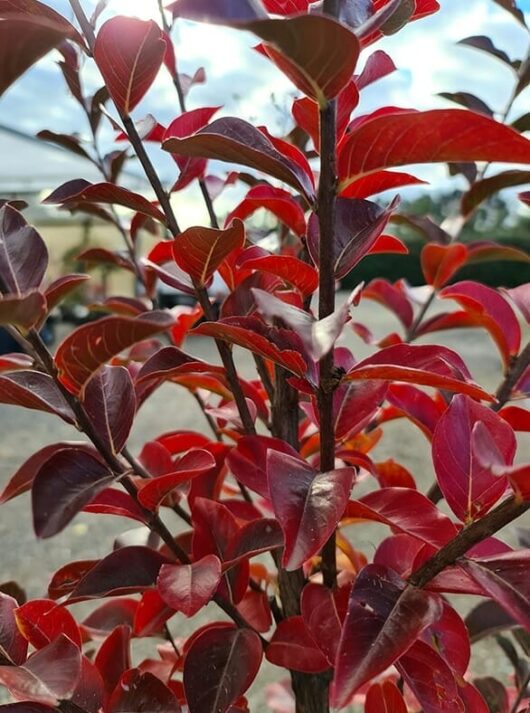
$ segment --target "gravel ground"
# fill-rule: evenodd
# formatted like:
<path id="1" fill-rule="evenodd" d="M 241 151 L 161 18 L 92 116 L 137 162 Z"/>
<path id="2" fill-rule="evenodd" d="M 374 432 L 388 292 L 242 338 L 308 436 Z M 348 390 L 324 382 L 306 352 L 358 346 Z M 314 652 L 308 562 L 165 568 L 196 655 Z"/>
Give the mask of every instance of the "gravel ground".
<path id="1" fill-rule="evenodd" d="M 37 543 L 32 530 L 29 497 L 25 495 L 3 506 L 0 519 L 0 581 L 16 580 L 23 585 L 31 597 L 45 596 L 45 588 L 51 574 L 67 561 L 102 556 L 108 553 L 116 536 L 132 526 L 130 522 L 116 518 L 81 515 L 62 533 L 51 540 Z M 79 435 L 70 427 L 52 416 L 0 405 L 0 486 L 2 486 L 28 455 L 44 445 L 61 440 L 79 439 Z M 185 390 L 165 385 L 140 410 L 129 444 L 132 451 L 137 453 L 144 442 L 165 431 L 183 428 L 206 432 L 206 423 L 195 402 Z M 385 426 L 385 435 L 373 454 L 376 461 L 392 457 L 410 469 L 417 479 L 420 488 L 426 490 L 434 478 L 427 441 L 414 427 L 405 422 L 394 422 Z M 493 391 L 500 381 L 501 367 L 497 352 L 488 336 L 478 329 L 464 332 L 446 332 L 439 338 L 422 341 L 441 343 L 459 350 L 478 383 Z M 367 301 L 357 309 L 354 320 L 366 323 L 378 337 L 390 331 L 397 331 L 398 325 L 386 311 Z M 509 671 L 502 658 L 486 646 L 482 646 L 473 665 L 473 672 L 478 675 L 505 673 Z M 363 525 L 351 530 L 355 546 L 371 557 L 381 536 L 381 529 Z M 282 672 L 268 665 L 250 691 L 253 712 L 264 710 L 263 683 L 268 680 L 276 680 Z M 187 345 L 188 351 L 211 361 L 215 360 L 210 341 L 194 337 Z M 342 340 L 353 349 L 357 359 L 365 356 L 370 350 L 349 330 Z M 253 375 L 252 362 L 248 354 L 237 352 L 238 366 L 243 376 Z M 191 627 L 186 620 L 177 616 L 173 628 L 177 636 L 185 636 Z M 522 438 L 519 450 L 519 459 L 528 461 L 530 457 L 530 439 Z M 456 598 L 456 606 L 463 612 L 470 606 L 469 598 Z M 211 604 L 207 611 L 208 617 L 218 617 L 217 612 Z M 504 534 L 509 540 L 513 540 L 513 527 Z M 145 642 L 140 642 L 138 654 L 145 648 Z"/>

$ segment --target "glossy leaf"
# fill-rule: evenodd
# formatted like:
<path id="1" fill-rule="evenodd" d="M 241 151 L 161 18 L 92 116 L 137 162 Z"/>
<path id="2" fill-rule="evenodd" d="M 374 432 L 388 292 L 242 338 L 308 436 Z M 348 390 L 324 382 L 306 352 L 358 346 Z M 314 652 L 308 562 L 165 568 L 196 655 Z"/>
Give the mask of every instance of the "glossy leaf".
<path id="1" fill-rule="evenodd" d="M 283 620 L 279 623 L 266 650 L 266 657 L 269 662 L 288 669 L 305 673 L 318 673 L 329 669 L 329 664 L 326 658 L 313 639 L 304 622 L 302 616 L 295 616 Z"/>
<path id="2" fill-rule="evenodd" d="M 357 518 L 381 522 L 391 527 L 394 532 L 403 532 L 436 547 L 441 547 L 457 535 L 457 529 L 447 516 L 442 514 L 423 494 L 408 488 L 383 488 L 360 498 L 349 502 L 345 514 L 346 518 Z"/>
<path id="3" fill-rule="evenodd" d="M 390 56 L 382 50 L 378 50 L 369 56 L 361 73 L 356 77 L 355 81 L 358 88 L 360 90 L 392 73 L 396 70 L 396 66 Z"/>
<path id="4" fill-rule="evenodd" d="M 206 628 L 193 642 L 186 655 L 183 676 L 184 688 L 190 713 L 225 713 L 249 687 L 258 672 L 262 658 L 262 645 L 257 634 L 248 629 L 240 629 L 224 626 Z"/>
<path id="5" fill-rule="evenodd" d="M 82 621 L 81 625 L 84 632 L 89 632 L 91 636 L 106 636 L 112 632 L 117 626 L 123 625 L 132 627 L 134 617 L 139 605 L 137 601 L 131 598 L 117 598 L 105 602 L 95 609 Z"/>
<path id="6" fill-rule="evenodd" d="M 104 687 L 108 697 L 113 691 L 123 673 L 131 667 L 131 630 L 129 626 L 123 625 L 117 625 L 105 639 L 99 648 L 94 660 L 94 664 L 104 678 Z"/>
<path id="7" fill-rule="evenodd" d="M 414 313 L 412 304 L 406 293 L 401 289 L 399 285 L 394 285 L 387 281 L 381 278 L 375 278 L 364 288 L 362 294 L 364 298 L 371 299 L 383 305 L 393 312 L 406 329 L 412 326 L 414 318 Z"/>
<path id="8" fill-rule="evenodd" d="M 512 358 L 518 354 L 521 346 L 521 329 L 516 316 L 511 306 L 500 293 L 491 288 L 472 281 L 462 281 L 445 288 L 439 295 L 443 298 L 454 299 L 482 326 L 488 331 L 496 343 L 507 368 Z"/>
<path id="9" fill-rule="evenodd" d="M 255 436 L 244 436 L 238 440 L 236 445 L 227 456 L 227 464 L 236 479 L 244 485 L 264 497 L 269 499 L 269 489 L 267 475 L 267 454 L 269 450 L 273 450 L 297 457 L 297 452 L 283 440 L 260 435 Z"/>
<path id="10" fill-rule="evenodd" d="M 201 157 L 242 164 L 266 173 L 292 186 L 310 198 L 315 194 L 309 167 L 305 169 L 290 157 L 280 152 L 268 137 L 248 123 L 240 119 L 232 117 L 226 117 L 216 120 L 191 136 L 183 138 L 172 137 L 163 142 L 162 149 L 182 156 Z"/>
<path id="11" fill-rule="evenodd" d="M 205 286 L 215 272 L 228 255 L 237 249 L 243 247 L 245 239 L 244 227 L 241 221 L 237 220 L 227 229 L 222 230 L 200 227 L 190 228 L 181 234 L 172 244 L 172 250 L 173 258 L 180 268 L 187 272 L 197 285 L 201 287 Z"/>
<path id="12" fill-rule="evenodd" d="M 192 616 L 208 603 L 215 593 L 221 579 L 221 563 L 215 555 L 208 555 L 191 564 L 181 565 L 163 565 L 158 576 L 157 585 L 159 591 L 166 604 L 176 611 L 181 611 L 188 617 Z"/>
<path id="13" fill-rule="evenodd" d="M 313 640 L 325 655 L 330 666 L 333 666 L 336 658 L 341 632 L 342 624 L 334 594 L 328 588 L 323 585 L 310 582 L 303 588 L 301 600 L 301 612 L 304 623 Z"/>
<path id="14" fill-rule="evenodd" d="M 404 698 L 395 684 L 390 681 L 384 681 L 381 683 L 374 683 L 368 690 L 365 701 L 365 713 L 399 713 L 407 713 L 408 710 Z"/>
<path id="15" fill-rule="evenodd" d="M 63 276 L 56 279 L 46 288 L 45 293 L 46 302 L 48 311 L 52 310 L 56 307 L 68 296 L 77 289 L 91 277 L 85 274 L 73 274 Z"/>
<path id="16" fill-rule="evenodd" d="M 346 276 L 361 259 L 368 253 L 384 230 L 393 211 L 397 206 L 397 200 L 393 201 L 386 210 L 373 203 L 359 199 L 338 199 L 336 215 L 335 240 L 333 247 L 334 267 L 335 280 L 341 279 Z M 308 225 L 308 248 L 312 259 L 315 265 L 319 266 L 319 248 L 320 240 L 318 222 L 315 214 L 311 214 Z"/>
<path id="17" fill-rule="evenodd" d="M 52 643 L 31 655 L 23 665 L 18 667 L 0 665 L 0 681 L 8 690 L 14 698 L 33 701 L 49 705 L 53 707 L 57 706 L 59 700 L 70 698 L 76 687 L 81 668 L 81 654 L 79 648 L 65 635 L 61 634 Z"/>
<path id="18" fill-rule="evenodd" d="M 401 381 L 434 387 L 462 393 L 479 399 L 492 400 L 491 396 L 471 381 L 469 373 L 464 363 L 456 353 L 448 348 L 428 345 L 414 346 L 400 344 L 383 349 L 355 365 L 344 378 L 348 380 L 363 379 L 375 379 Z"/>
<path id="19" fill-rule="evenodd" d="M 335 706 L 342 707 L 361 686 L 375 677 L 407 652 L 426 628 L 437 620 L 441 613 L 441 604 L 436 595 L 407 586 L 392 570 L 372 565 L 364 569 L 358 577 L 352 589 L 346 618 L 340 640 L 332 689 L 332 698 Z"/>
<path id="20" fill-rule="evenodd" d="M 136 411 L 136 400 L 133 383 L 129 373 L 125 367 L 111 366 L 105 366 L 96 373 L 86 385 L 83 402 L 87 415 L 98 434 L 114 454 L 119 453 L 126 444 Z"/>
<path id="21" fill-rule="evenodd" d="M 301 260 L 295 257 L 287 255 L 267 255 L 244 261 L 243 265 L 245 269 L 254 269 L 260 272 L 269 272 L 281 278 L 295 287 L 300 291 L 303 297 L 307 297 L 313 294 L 318 285 L 318 274 L 315 269 Z"/>
<path id="22" fill-rule="evenodd" d="M 140 341 L 171 328 L 174 320 L 170 314 L 160 311 L 141 314 L 136 318 L 129 318 L 121 316 L 110 316 L 82 326 L 66 337 L 58 347 L 55 357 L 56 364 L 59 370 L 59 377 L 68 390 L 74 393 L 79 393 L 90 378 L 107 360 Z M 79 355 L 83 355 L 83 361 L 79 361 Z"/>
<path id="23" fill-rule="evenodd" d="M 59 416 L 68 423 L 74 423 L 75 419 L 73 412 L 51 377 L 43 373 L 34 371 L 19 370 L 15 372 L 0 375 L 0 403 L 9 404 L 54 414 Z"/>
<path id="24" fill-rule="evenodd" d="M 433 286 L 436 290 L 444 286 L 450 279 L 466 262 L 468 255 L 468 251 L 465 245 L 461 243 L 454 243 L 450 245 L 440 245 L 433 243 L 429 243 L 423 247 L 421 254 L 421 264 L 423 273 L 428 284 Z"/>
<path id="25" fill-rule="evenodd" d="M 7 295 L 0 298 L 0 325 L 11 325 L 16 326 L 24 330 L 28 330 L 38 324 L 44 319 L 46 312 L 46 302 L 44 297 L 40 292 L 32 291 L 19 296 L 13 296 Z"/>
<path id="26" fill-rule="evenodd" d="M 71 592 L 69 601 L 74 601 L 139 592 L 154 586 L 161 566 L 170 562 L 167 558 L 151 548 L 142 546 L 130 546 L 120 548 L 99 561 L 84 573 Z"/>
<path id="27" fill-rule="evenodd" d="M 116 16 L 106 21 L 98 33 L 94 49 L 94 58 L 103 76 L 109 92 L 118 109 L 128 116 L 150 88 L 162 64 L 166 48 L 162 32 L 156 23 L 123 16 Z"/>
<path id="28" fill-rule="evenodd" d="M 351 468 L 344 468 L 323 473 L 319 473 L 306 462 L 288 455 L 270 450 L 267 455 L 267 469 L 270 495 L 273 509 L 285 535 L 285 548 L 281 565 L 289 571 L 300 568 L 305 561 L 318 552 L 328 539 L 344 512 L 353 481 L 354 473 Z"/>
<path id="29" fill-rule="evenodd" d="M 166 220 L 164 214 L 152 203 L 141 195 L 111 183 L 97 183 L 93 184 L 83 179 L 76 179 L 65 183 L 51 193 L 42 203 L 49 204 L 57 204 L 68 207 L 74 208 L 80 205 L 97 203 L 114 204 L 123 206 L 152 217 L 165 224 Z"/>
<path id="30" fill-rule="evenodd" d="M 68 610 L 58 605 L 52 600 L 42 599 L 34 599 L 24 604 L 16 610 L 15 615 L 19 630 L 32 646 L 37 649 L 45 647 L 61 634 L 65 634 L 72 642 L 81 648 L 81 638 L 78 626 L 74 618 Z"/>
<path id="31" fill-rule="evenodd" d="M 15 666 L 22 665 L 26 659 L 28 646 L 27 640 L 20 631 L 17 625 L 15 614 L 18 604 L 14 598 L 0 591 L 0 665 L 11 664 Z"/>
<path id="32" fill-rule="evenodd" d="M 108 709 L 109 713 L 156 713 L 181 713 L 182 710 L 172 690 L 157 677 L 148 671 L 143 672 L 138 669 L 131 669 L 123 673 L 110 699 Z"/>
<path id="33" fill-rule="evenodd" d="M 435 110 L 423 112 L 411 111 L 380 116 L 366 122 L 347 136 L 340 149 L 338 167 L 342 190 L 354 180 L 382 169 L 420 163 L 471 161 L 484 161 L 530 163 L 530 142 L 515 131 L 495 121 L 469 111 L 457 110 Z"/>
<path id="34" fill-rule="evenodd" d="M 42 465 L 35 477 L 32 488 L 32 502 L 34 530 L 38 538 L 51 537 L 64 529 L 75 516 L 79 512 L 100 492 L 109 486 L 113 481 L 115 476 L 100 459 L 82 450 L 69 449 L 56 452 Z"/>
<path id="35" fill-rule="evenodd" d="M 353 181 L 341 190 L 340 196 L 344 198 L 367 198 L 375 194 L 409 185 L 425 185 L 426 182 L 408 173 L 395 171 L 378 171 Z"/>
<path id="36" fill-rule="evenodd" d="M 481 516 L 495 504 L 506 490 L 507 480 L 492 475 L 487 467 L 479 462 L 472 448 L 472 434 L 475 424 L 482 423 L 507 464 L 512 464 L 516 446 L 513 430 L 503 419 L 489 409 L 462 395 L 457 395 L 438 423 L 433 438 L 433 461 L 439 486 L 453 512 L 464 522 L 468 522 Z"/>
<path id="37" fill-rule="evenodd" d="M 249 190 L 245 197 L 227 217 L 224 225 L 229 225 L 232 219 L 237 218 L 244 220 L 253 214 L 256 210 L 265 209 L 273 214 L 293 231 L 299 237 L 305 234 L 305 221 L 303 209 L 290 193 L 282 189 L 264 185 L 257 185 Z"/>
<path id="38" fill-rule="evenodd" d="M 0 207 L 0 272 L 4 287 L 0 291 L 6 291 L 14 295 L 22 295 L 40 286 L 46 270 L 48 261 L 48 251 L 42 238 L 36 230 L 27 224 L 22 214 L 8 204 Z"/>

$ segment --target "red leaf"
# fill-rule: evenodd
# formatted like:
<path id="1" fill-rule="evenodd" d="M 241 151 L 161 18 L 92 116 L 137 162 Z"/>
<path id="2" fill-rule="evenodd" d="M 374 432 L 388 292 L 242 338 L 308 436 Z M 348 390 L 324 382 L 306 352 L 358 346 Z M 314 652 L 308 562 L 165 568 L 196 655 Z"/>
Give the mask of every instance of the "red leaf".
<path id="1" fill-rule="evenodd" d="M 523 432 L 530 432 L 530 411 L 521 407 L 513 406 L 507 406 L 498 412 L 501 417 L 516 431 Z"/>
<path id="2" fill-rule="evenodd" d="M 512 464 L 516 446 L 515 436 L 512 429 L 505 421 L 491 410 L 462 395 L 457 395 L 453 399 L 449 407 L 438 423 L 433 438 L 433 462 L 439 486 L 450 507 L 460 520 L 468 522 L 484 515 L 506 491 L 507 479 L 494 476 L 478 460 L 472 449 L 472 434 L 475 423 L 483 423 L 496 447 L 508 464 Z"/>
<path id="3" fill-rule="evenodd" d="M 0 666 L 0 681 L 15 699 L 34 701 L 56 707 L 60 700 L 70 699 L 75 689 L 81 670 L 81 653 L 78 647 L 65 635 L 61 634 L 57 639 L 44 648 L 34 653 L 23 665 L 18 667 L 8 666 Z"/>
<path id="4" fill-rule="evenodd" d="M 54 573 L 48 587 L 48 596 L 55 600 L 59 599 L 71 593 L 83 577 L 94 567 L 98 564 L 99 560 L 83 560 L 68 563 Z"/>
<path id="5" fill-rule="evenodd" d="M 440 294 L 441 298 L 454 299 L 482 325 L 490 334 L 496 343 L 507 368 L 511 362 L 511 357 L 518 355 L 521 345 L 521 329 L 517 318 L 509 303 L 494 289 L 473 281 L 462 281 L 445 288 Z"/>
<path id="6" fill-rule="evenodd" d="M 258 635 L 249 629 L 238 629 L 230 627 L 216 628 L 210 627 L 203 631 L 193 642 L 186 655 L 183 676 L 184 688 L 190 713 L 215 713 L 228 710 L 250 686 L 260 668 L 262 657 L 262 646 Z"/>
<path id="7" fill-rule="evenodd" d="M 467 244 L 468 250 L 468 257 L 467 264 L 474 264 L 486 262 L 493 262 L 499 260 L 522 262 L 526 263 L 530 262 L 530 256 L 525 252 L 516 248 L 491 241 L 475 241 Z M 513 288 L 516 291 L 520 288 Z M 510 293 L 511 289 L 506 291 Z"/>
<path id="8" fill-rule="evenodd" d="M 51 377 L 43 373 L 34 371 L 19 370 L 8 374 L 0 375 L 0 403 L 14 405 L 58 415 L 69 424 L 75 423 L 75 417 L 69 405 Z"/>
<path id="9" fill-rule="evenodd" d="M 285 538 L 285 548 L 282 560 L 282 566 L 290 571 L 298 569 L 308 559 L 317 553 L 327 541 L 337 525 L 345 509 L 353 481 L 354 473 L 353 468 L 344 468 L 323 473 L 319 473 L 306 462 L 288 455 L 270 450 L 267 455 L 267 468 L 271 501 L 276 516 L 282 528 Z"/>
<path id="10" fill-rule="evenodd" d="M 305 221 L 303 209 L 290 193 L 282 189 L 264 185 L 257 185 L 249 190 L 245 197 L 227 217 L 224 225 L 229 225 L 233 218 L 244 220 L 260 208 L 268 210 L 293 231 L 299 237 L 305 235 Z"/>
<path id="11" fill-rule="evenodd" d="M 412 326 L 414 319 L 414 312 L 412 304 L 404 291 L 399 284 L 393 284 L 381 278 L 376 278 L 369 283 L 362 291 L 362 297 L 374 300 L 391 310 L 398 318 L 404 327 L 408 329 Z"/>
<path id="12" fill-rule="evenodd" d="M 172 254 L 175 261 L 181 269 L 188 273 L 197 285 L 201 287 L 205 286 L 215 272 L 230 253 L 244 245 L 245 237 L 244 227 L 241 221 L 237 220 L 227 229 L 222 230 L 200 227 L 189 228 L 172 242 Z"/>
<path id="13" fill-rule="evenodd" d="M 225 561 L 225 566 L 231 566 L 243 559 L 247 559 L 256 555 L 282 547 L 284 543 L 283 533 L 277 520 L 273 519 L 260 518 L 256 520 L 251 521 L 239 529 L 232 546 L 228 548 L 227 555 L 228 562 Z"/>
<path id="14" fill-rule="evenodd" d="M 140 101 L 152 85 L 162 64 L 166 49 L 162 31 L 153 21 L 142 21 L 132 17 L 116 16 L 105 22 L 98 33 L 94 50 L 94 58 L 102 74 L 109 92 L 118 109 L 127 116 Z"/>
<path id="15" fill-rule="evenodd" d="M 102 675 L 107 696 L 110 696 L 123 673 L 131 667 L 131 653 L 130 648 L 131 630 L 129 626 L 119 625 L 108 635 L 100 647 L 94 659 L 94 663 L 96 667 Z"/>
<path id="16" fill-rule="evenodd" d="M 32 328 L 42 321 L 46 313 L 46 302 L 44 297 L 40 292 L 32 291 L 19 296 L 6 295 L 0 298 L 0 325 L 12 325 L 17 326 L 25 330 Z"/>
<path id="17" fill-rule="evenodd" d="M 230 470 L 239 482 L 265 498 L 269 499 L 269 490 L 267 476 L 267 468 L 266 464 L 268 451 L 273 450 L 297 457 L 298 453 L 283 440 L 259 435 L 257 436 L 244 436 L 238 440 L 236 445 L 228 454 L 226 462 Z"/>
<path id="18" fill-rule="evenodd" d="M 32 505 L 34 530 L 38 538 L 48 538 L 62 531 L 71 520 L 100 492 L 109 486 L 114 481 L 114 474 L 99 458 L 85 451 L 73 449 L 61 449 L 50 456 L 36 474 L 32 488 Z"/>
<path id="19" fill-rule="evenodd" d="M 356 84 L 359 90 L 360 90 L 373 83 L 396 71 L 396 67 L 390 56 L 380 49 L 369 56 L 361 73 L 355 79 Z"/>
<path id="20" fill-rule="evenodd" d="M 71 699 L 73 703 L 88 713 L 99 713 L 103 706 L 104 702 L 104 688 L 102 676 L 94 665 L 86 656 L 82 656 L 81 661 L 81 670 L 77 685 Z"/>
<path id="21" fill-rule="evenodd" d="M 355 365 L 344 378 L 348 380 L 353 379 L 379 379 L 409 382 L 463 393 L 478 399 L 492 400 L 491 396 L 470 380 L 470 375 L 462 359 L 453 351 L 444 347 L 428 345 L 414 346 L 402 344 L 385 348 Z"/>
<path id="22" fill-rule="evenodd" d="M 2 289 L 13 295 L 22 295 L 40 286 L 48 265 L 48 252 L 45 244 L 41 236 L 35 229 L 28 225 L 22 214 L 7 204 L 0 208 L 0 271 L 4 285 Z M 0 32 L 5 23 L 4 20 L 0 25 Z"/>
<path id="23" fill-rule="evenodd" d="M 311 636 L 301 616 L 296 616 L 280 621 L 266 650 L 266 657 L 269 662 L 288 669 L 308 673 L 317 673 L 327 670 L 330 666 L 325 656 L 320 650 Z"/>
<path id="24" fill-rule="evenodd" d="M 139 605 L 137 601 L 131 598 L 119 598 L 105 602 L 94 610 L 83 620 L 81 625 L 84 632 L 88 632 L 91 637 L 108 636 L 117 626 L 124 625 L 132 627 L 135 615 Z"/>
<path id="25" fill-rule="evenodd" d="M 141 195 L 111 183 L 97 183 L 93 184 L 83 179 L 75 179 L 65 183 L 51 193 L 42 203 L 49 204 L 57 204 L 68 207 L 76 207 L 80 205 L 105 203 L 123 206 L 152 217 L 164 224 L 167 222 L 163 213 L 152 203 Z"/>
<path id="26" fill-rule="evenodd" d="M 392 213 L 398 205 L 397 198 L 384 210 L 374 203 L 358 199 L 350 199 L 338 198 L 337 202 L 335 234 L 333 249 L 334 271 L 335 279 L 341 279 L 346 276 L 361 259 L 368 253 L 384 230 Z M 307 248 L 315 265 L 319 266 L 319 251 L 320 237 L 317 216 L 313 213 L 310 217 L 308 224 Z"/>
<path id="27" fill-rule="evenodd" d="M 111 553 L 91 567 L 75 584 L 68 600 L 70 602 L 142 591 L 155 585 L 158 574 L 162 565 L 170 562 L 167 558 L 151 548 L 142 546 L 132 546 L 121 548 Z"/>
<path id="28" fill-rule="evenodd" d="M 441 547 L 457 535 L 457 531 L 455 526 L 446 515 L 442 514 L 423 494 L 409 488 L 400 488 L 394 487 L 377 490 L 357 500 L 349 501 L 344 517 L 351 518 L 357 518 L 381 522 L 391 527 L 394 532 L 401 532 L 411 535 L 420 540 L 436 547 Z"/>
<path id="29" fill-rule="evenodd" d="M 0 591 L 0 664 L 12 664 L 16 666 L 22 665 L 26 659 L 28 646 L 28 643 L 18 628 L 14 613 L 18 606 L 17 601 L 12 597 Z"/>
<path id="30" fill-rule="evenodd" d="M 133 383 L 130 375 L 126 367 L 114 366 L 104 366 L 88 382 L 85 389 L 83 403 L 88 417 L 97 433 L 114 454 L 118 454 L 126 444 L 136 411 L 136 401 Z"/>
<path id="31" fill-rule="evenodd" d="M 108 359 L 140 341 L 153 336 L 170 328 L 174 322 L 173 318 L 168 312 L 154 311 L 131 318 L 120 316 L 110 316 L 80 327 L 65 338 L 58 347 L 55 357 L 61 381 L 71 393 L 79 393 L 90 378 Z"/>
<path id="32" fill-rule="evenodd" d="M 468 630 L 463 620 L 447 602 L 443 602 L 443 612 L 439 620 L 426 629 L 422 639 L 436 650 L 454 672 L 462 676 L 466 673 L 469 664 L 471 653 L 471 647 Z"/>
<path id="33" fill-rule="evenodd" d="M 379 171 L 360 178 L 350 183 L 339 193 L 342 198 L 367 198 L 381 192 L 409 185 L 426 185 L 427 182 L 407 173 L 394 171 Z"/>
<path id="34" fill-rule="evenodd" d="M 301 611 L 304 623 L 313 640 L 311 648 L 316 644 L 325 655 L 330 666 L 333 666 L 336 658 L 341 633 L 342 625 L 334 595 L 331 590 L 323 585 L 310 582 L 303 588 L 301 600 Z"/>
<path id="35" fill-rule="evenodd" d="M 294 187 L 311 200 L 314 194 L 314 188 L 311 176 L 294 160 L 277 149 L 269 138 L 249 123 L 237 118 L 227 117 L 216 120 L 193 135 L 182 139 L 173 137 L 163 142 L 162 149 L 183 156 L 208 158 L 242 164 L 266 173 Z"/>
<path id="36" fill-rule="evenodd" d="M 90 279 L 90 275 L 80 274 L 72 274 L 70 275 L 66 275 L 56 279 L 45 289 L 45 295 L 48 311 L 52 310 L 61 303 L 64 299 L 88 280 Z"/>
<path id="37" fill-rule="evenodd" d="M 369 689 L 366 695 L 364 713 L 407 713 L 408 710 L 404 698 L 395 684 L 390 681 L 385 681 L 380 684 L 373 684 Z"/>
<path id="38" fill-rule="evenodd" d="M 2 69 L 0 76 L 0 96 L 28 69 L 51 50 L 61 44 L 66 38 L 79 36 L 72 26 L 63 18 L 46 5 L 34 2 L 35 7 L 43 8 L 49 12 L 49 17 L 35 15 L 30 11 L 26 17 L 20 11 L 20 7 L 15 6 L 7 9 L 14 11 L 12 16 L 7 15 L 0 24 L 0 65 Z"/>
<path id="39" fill-rule="evenodd" d="M 245 269 L 253 269 L 261 271 L 269 272 L 281 278 L 295 287 L 300 291 L 303 297 L 306 297 L 313 294 L 318 285 L 318 273 L 313 267 L 293 256 L 283 255 L 264 255 L 266 256 L 245 260 L 242 264 Z"/>
<path id="40" fill-rule="evenodd" d="M 375 565 L 369 565 L 359 574 L 351 592 L 347 615 L 343 626 L 331 695 L 333 704 L 338 707 L 346 705 L 352 696 L 362 685 L 375 677 L 407 652 L 424 630 L 438 619 L 442 612 L 441 600 L 431 593 L 408 586 L 391 570 Z"/>
<path id="41" fill-rule="evenodd" d="M 412 386 L 404 384 L 392 384 L 389 388 L 387 395 L 387 401 L 402 412 L 408 418 L 420 428 L 430 440 L 440 418 L 445 411 L 446 403 L 440 400 L 435 400 L 422 391 Z"/>
<path id="42" fill-rule="evenodd" d="M 18 627 L 22 634 L 34 648 L 39 649 L 44 648 L 61 634 L 64 634 L 81 649 L 81 638 L 78 625 L 73 617 L 67 609 L 58 605 L 54 601 L 46 599 L 35 599 L 24 604 L 15 611 L 15 615 Z"/>
<path id="43" fill-rule="evenodd" d="M 276 335 L 280 336 L 277 329 L 268 327 L 260 320 L 254 317 L 246 318 L 227 318 L 214 323 L 207 322 L 192 330 L 192 334 L 200 334 L 223 340 L 247 349 L 272 361 L 299 376 L 304 376 L 307 372 L 307 365 L 302 356 L 289 345 L 290 348 L 280 348 L 271 339 Z"/>
<path id="44" fill-rule="evenodd" d="M 527 324 L 530 324 L 530 285 L 527 283 L 505 291 L 505 292 L 515 304 L 523 316 Z"/>
<path id="45" fill-rule="evenodd" d="M 146 520 L 146 516 L 142 509 L 131 496 L 124 492 L 111 488 L 107 488 L 93 498 L 83 509 L 82 511 L 97 514 L 107 514 L 129 518 L 144 524 Z"/>
<path id="46" fill-rule="evenodd" d="M 368 423 L 384 400 L 388 387 L 387 382 L 379 382 L 374 380 L 361 383 L 352 382 L 340 384 L 333 394 L 333 415 L 335 423 L 335 438 L 339 440 L 350 434 L 359 432 Z"/>
<path id="47" fill-rule="evenodd" d="M 263 0 L 263 4 L 270 13 L 286 16 L 284 15 L 296 14 L 300 12 L 305 12 L 308 8 L 309 0 Z"/>
<path id="48" fill-rule="evenodd" d="M 255 591 L 249 589 L 242 600 L 238 605 L 238 610 L 243 617 L 249 624 L 253 628 L 260 633 L 264 633 L 268 632 L 272 624 L 272 615 L 268 597 L 266 593 L 262 591 Z"/>
<path id="49" fill-rule="evenodd" d="M 352 181 L 381 169 L 419 163 L 484 161 L 530 163 L 530 142 L 515 131 L 489 118 L 465 110 L 453 109 L 389 114 L 373 118 L 352 131 L 344 140 L 339 152 L 338 167 L 341 182 L 339 190 L 344 190 Z"/>
<path id="50" fill-rule="evenodd" d="M 165 622 L 173 616 L 174 611 L 165 604 L 160 595 L 157 589 L 147 589 L 142 593 L 140 603 L 138 601 L 133 623 L 133 630 L 134 636 L 139 637 L 158 635 L 162 634 L 163 629 Z"/>
<path id="51" fill-rule="evenodd" d="M 143 672 L 138 669 L 130 669 L 123 674 L 111 697 L 108 707 L 108 713 L 129 713 L 133 711 L 138 713 L 145 711 L 151 713 L 181 713 L 182 710 L 172 690 L 154 675 L 147 671 Z"/>
<path id="52" fill-rule="evenodd" d="M 191 617 L 195 614 L 212 599 L 221 579 L 221 562 L 215 555 L 208 555 L 191 564 L 181 565 L 163 565 L 158 576 L 157 587 L 165 603 L 173 609 L 184 613 L 187 617 Z"/>
<path id="53" fill-rule="evenodd" d="M 438 245 L 433 243 L 429 243 L 423 247 L 421 254 L 421 260 L 422 270 L 427 283 L 438 289 L 448 282 L 453 275 L 465 264 L 468 254 L 467 247 L 461 243 L 454 243 L 450 245 Z"/>

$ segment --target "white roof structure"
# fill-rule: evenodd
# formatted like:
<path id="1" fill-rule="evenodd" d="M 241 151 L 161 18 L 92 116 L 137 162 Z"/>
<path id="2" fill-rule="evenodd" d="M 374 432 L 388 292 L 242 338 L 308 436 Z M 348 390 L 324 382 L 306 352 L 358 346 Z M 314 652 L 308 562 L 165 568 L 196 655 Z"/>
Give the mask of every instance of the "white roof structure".
<path id="1" fill-rule="evenodd" d="M 0 198 L 33 195 L 51 191 L 66 181 L 82 178 L 91 182 L 98 182 L 102 180 L 101 174 L 91 162 L 64 149 L 13 128 L 0 124 Z M 141 176 L 127 170 L 123 175 L 125 185 L 129 188 L 139 190 L 146 189 L 146 180 Z"/>

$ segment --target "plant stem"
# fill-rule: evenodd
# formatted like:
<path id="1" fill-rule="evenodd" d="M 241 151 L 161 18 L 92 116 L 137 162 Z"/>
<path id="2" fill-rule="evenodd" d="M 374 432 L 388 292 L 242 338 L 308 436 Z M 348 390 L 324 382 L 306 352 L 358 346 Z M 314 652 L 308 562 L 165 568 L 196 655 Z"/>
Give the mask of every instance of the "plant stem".
<path id="1" fill-rule="evenodd" d="M 512 392 L 515 386 L 524 373 L 527 368 L 530 364 L 530 341 L 509 369 L 504 380 L 497 390 L 496 395 L 497 402 L 491 408 L 496 411 L 501 409 L 510 398 Z"/>
<path id="2" fill-rule="evenodd" d="M 336 101 L 330 101 L 320 112 L 321 167 L 317 207 L 320 235 L 319 258 L 319 319 L 323 319 L 333 313 L 335 306 L 335 283 L 333 261 L 333 252 L 335 225 L 336 187 Z M 333 350 L 321 359 L 319 366 L 320 382 L 318 393 L 318 401 L 320 428 L 320 468 L 322 472 L 333 470 L 335 461 L 335 439 L 333 419 L 333 389 L 330 385 L 333 381 L 333 369 L 334 365 Z M 333 534 L 322 550 L 322 571 L 325 585 L 331 588 L 335 586 L 337 572 L 335 534 Z"/>

